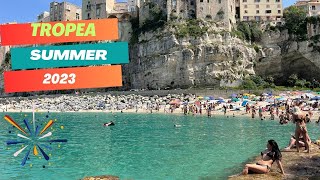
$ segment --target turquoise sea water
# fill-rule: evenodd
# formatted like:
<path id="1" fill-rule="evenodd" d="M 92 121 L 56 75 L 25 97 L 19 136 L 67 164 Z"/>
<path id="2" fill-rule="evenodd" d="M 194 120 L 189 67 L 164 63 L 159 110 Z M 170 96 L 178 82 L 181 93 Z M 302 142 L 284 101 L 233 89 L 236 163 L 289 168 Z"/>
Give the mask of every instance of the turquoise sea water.
<path id="1" fill-rule="evenodd" d="M 240 172 L 244 163 L 254 156 L 258 155 L 260 151 L 266 148 L 267 139 L 275 139 L 282 149 L 286 146 L 294 129 L 294 124 L 279 125 L 278 121 L 265 120 L 267 121 L 254 120 L 244 117 L 231 117 L 227 118 L 222 116 L 210 118 L 197 116 L 147 114 L 136 114 L 86 113 L 49 113 L 49 118 L 45 118 L 45 114 L 36 113 L 37 124 L 45 124 L 50 118 L 57 119 L 52 129 L 46 130 L 53 132 L 52 139 L 66 138 L 68 143 L 52 143 L 52 151 L 44 148 L 45 152 L 52 155 L 50 160 L 40 159 L 32 154 L 24 167 L 20 165 L 26 150 L 17 157 L 13 157 L 13 153 L 20 149 L 21 145 L 6 146 L 4 142 L 8 140 L 22 139 L 16 136 L 18 132 L 2 118 L 5 114 L 1 113 L 0 128 L 0 165 L 1 171 L 0 180 L 13 179 L 78 179 L 88 176 L 104 175 L 108 174 L 118 176 L 122 179 L 154 180 L 159 179 L 226 179 L 228 175 Z M 22 125 L 25 114 L 27 119 L 32 120 L 32 113 L 8 113 L 11 117 Z M 319 127 L 314 122 L 308 125 L 309 134 L 313 140 L 319 137 Z M 112 127 L 103 127 L 102 124 L 111 120 L 117 124 Z M 175 129 L 174 124 L 178 124 L 182 126 Z M 64 129 L 59 128 L 63 125 Z"/>

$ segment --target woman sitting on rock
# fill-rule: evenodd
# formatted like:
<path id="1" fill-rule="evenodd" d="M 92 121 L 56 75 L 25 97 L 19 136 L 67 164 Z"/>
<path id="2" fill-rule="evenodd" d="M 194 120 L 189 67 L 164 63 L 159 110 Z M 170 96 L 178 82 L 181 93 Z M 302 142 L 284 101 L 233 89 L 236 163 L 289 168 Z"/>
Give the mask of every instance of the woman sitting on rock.
<path id="1" fill-rule="evenodd" d="M 262 159 L 255 164 L 246 164 L 244 169 L 243 170 L 242 174 L 245 175 L 251 173 L 249 174 L 256 173 L 261 174 L 268 173 L 270 170 L 273 163 L 276 162 L 281 171 L 282 174 L 284 174 L 284 171 L 281 162 L 282 155 L 277 144 L 274 140 L 269 140 L 267 144 L 267 148 L 265 151 L 261 152 L 261 157 Z"/>

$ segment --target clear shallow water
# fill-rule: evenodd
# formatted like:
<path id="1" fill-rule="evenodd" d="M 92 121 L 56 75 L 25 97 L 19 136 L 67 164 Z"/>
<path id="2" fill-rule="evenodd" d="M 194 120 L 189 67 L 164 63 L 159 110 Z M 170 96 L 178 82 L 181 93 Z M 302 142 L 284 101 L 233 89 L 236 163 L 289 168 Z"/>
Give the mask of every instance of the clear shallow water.
<path id="1" fill-rule="evenodd" d="M 267 140 L 275 139 L 282 149 L 286 146 L 294 129 L 294 124 L 279 125 L 277 121 L 266 121 L 254 120 L 244 117 L 215 117 L 211 118 L 173 115 L 139 114 L 73 113 L 49 113 L 49 118 L 57 119 L 52 129 L 48 129 L 53 132 L 53 139 L 63 138 L 68 139 L 68 143 L 61 143 L 60 149 L 57 143 L 51 145 L 52 151 L 44 149 L 47 153 L 52 155 L 49 161 L 30 155 L 30 159 L 24 167 L 20 165 L 26 150 L 17 157 L 13 157 L 13 153 L 20 149 L 21 145 L 6 146 L 4 142 L 8 140 L 19 139 L 16 135 L 17 131 L 2 118 L 6 114 L 0 113 L 0 143 L 0 165 L 1 171 L 0 180 L 13 179 L 79 179 L 87 176 L 104 175 L 108 174 L 118 176 L 122 179 L 139 179 L 143 180 L 164 179 L 225 179 L 229 175 L 240 172 L 244 163 L 265 148 Z M 314 122 L 308 125 L 309 133 L 313 141 L 319 136 L 318 127 Z M 31 121 L 31 113 L 7 113 L 21 125 L 25 114 Z M 39 124 L 47 122 L 46 114 L 35 113 Z M 102 124 L 111 120 L 115 122 L 116 126 L 103 128 Z M 180 128 L 175 128 L 173 124 L 181 124 Z M 60 129 L 62 124 L 65 129 Z M 9 134 L 10 129 L 13 133 Z"/>

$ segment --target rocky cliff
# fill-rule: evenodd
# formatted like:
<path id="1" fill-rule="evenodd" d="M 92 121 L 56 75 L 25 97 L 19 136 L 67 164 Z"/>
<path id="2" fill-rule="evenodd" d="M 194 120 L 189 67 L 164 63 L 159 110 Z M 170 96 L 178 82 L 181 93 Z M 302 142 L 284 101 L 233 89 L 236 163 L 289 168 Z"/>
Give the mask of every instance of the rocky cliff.
<path id="1" fill-rule="evenodd" d="M 262 40 L 262 44 L 263 50 L 255 65 L 255 72 L 256 74 L 264 77 L 269 76 L 273 76 L 276 84 L 286 84 L 288 77 L 292 74 L 297 74 L 299 78 L 308 80 L 310 81 L 314 78 L 320 81 L 320 43 L 316 40 L 312 40 L 299 42 L 290 40 L 287 32 L 285 31 L 281 32 L 277 31 L 270 31 L 264 33 Z"/>
<path id="2" fill-rule="evenodd" d="M 183 37 L 179 36 L 177 26 L 173 25 L 168 25 L 163 29 L 152 32 L 148 32 L 140 34 L 138 43 L 130 47 L 130 63 L 123 68 L 125 84 L 132 88 L 162 89 L 167 87 L 176 88 L 219 86 L 234 86 L 238 85 L 244 77 L 255 73 L 253 68 L 254 62 L 257 57 L 256 51 L 248 44 L 237 38 L 233 37 L 216 23 L 200 22 L 199 26 L 208 28 L 206 32 L 197 37 L 187 36 Z"/>

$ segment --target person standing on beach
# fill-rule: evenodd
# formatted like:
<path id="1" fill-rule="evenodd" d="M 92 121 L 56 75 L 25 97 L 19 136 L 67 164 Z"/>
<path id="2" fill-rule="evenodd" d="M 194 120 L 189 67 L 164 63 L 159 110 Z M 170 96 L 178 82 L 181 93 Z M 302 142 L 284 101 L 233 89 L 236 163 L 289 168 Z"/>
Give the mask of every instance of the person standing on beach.
<path id="1" fill-rule="evenodd" d="M 226 115 L 227 110 L 227 106 L 225 105 L 223 105 L 224 116 L 225 115 Z"/>
<path id="2" fill-rule="evenodd" d="M 252 118 L 255 118 L 256 111 L 254 106 L 252 106 Z"/>
<path id="3" fill-rule="evenodd" d="M 294 107 L 292 116 L 293 118 L 293 122 L 296 123 L 295 136 L 296 137 L 300 137 L 300 135 L 302 135 L 305 143 L 307 152 L 310 153 L 310 148 L 308 139 L 310 139 L 310 138 L 307 131 L 306 123 L 306 119 L 305 115 L 303 115 L 300 109 L 299 105 L 301 105 L 301 103 L 298 105 L 297 103 Z M 297 152 L 300 152 L 299 145 L 298 141 L 296 141 Z"/>
<path id="4" fill-rule="evenodd" d="M 207 113 L 208 117 L 211 117 L 211 112 L 212 110 L 211 105 L 208 105 L 207 109 Z"/>
<path id="5" fill-rule="evenodd" d="M 262 113 L 262 109 L 260 105 L 259 107 L 259 111 L 258 109 L 259 113 L 259 117 L 262 121 L 264 119 L 261 117 L 263 117 Z"/>

